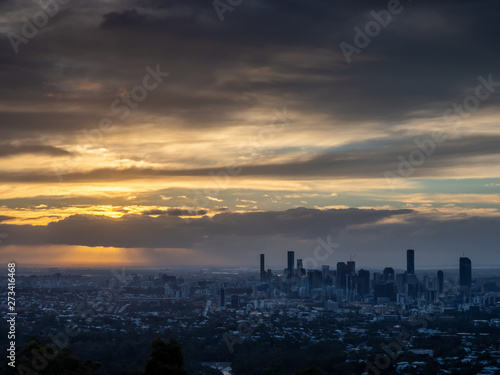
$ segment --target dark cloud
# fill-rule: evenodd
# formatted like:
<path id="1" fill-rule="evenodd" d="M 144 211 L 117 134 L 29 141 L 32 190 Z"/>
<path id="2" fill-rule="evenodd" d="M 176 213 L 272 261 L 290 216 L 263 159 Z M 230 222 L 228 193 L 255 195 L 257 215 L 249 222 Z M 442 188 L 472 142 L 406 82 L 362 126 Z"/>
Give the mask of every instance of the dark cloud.
<path id="1" fill-rule="evenodd" d="M 363 28 L 372 18 L 369 12 L 387 10 L 387 2 L 355 2 L 342 1 L 333 3 L 296 1 L 284 2 L 274 1 L 243 4 L 231 12 L 227 12 L 225 23 L 217 22 L 215 12 L 210 6 L 210 2 L 194 3 L 187 6 L 178 2 L 163 4 L 153 1 L 137 3 L 146 8 L 164 8 L 170 11 L 155 17 L 135 9 L 105 14 L 102 26 L 108 29 L 128 29 L 144 33 L 153 32 L 169 39 L 178 34 L 190 39 L 192 47 L 182 51 L 194 55 L 206 50 L 195 42 L 201 40 L 218 54 L 218 66 L 265 67 L 277 73 L 276 78 L 254 81 L 242 76 L 237 80 L 228 80 L 220 89 L 241 94 L 287 94 L 302 111 L 333 114 L 347 120 L 371 120 L 400 121 L 416 114 L 424 106 L 428 114 L 440 115 L 446 104 L 463 98 L 464 89 L 472 87 L 477 76 L 491 74 L 499 76 L 498 65 L 500 53 L 491 48 L 499 27 L 493 14 L 498 11 L 498 4 L 486 1 L 474 3 L 467 1 L 434 3 L 430 2 L 409 3 L 402 1 L 403 12 L 392 16 L 392 21 L 363 51 L 361 55 L 354 55 L 352 64 L 346 64 L 338 46 L 343 41 L 354 45 L 355 27 Z M 309 53 L 308 68 L 292 60 L 276 59 L 276 53 L 285 49 L 303 56 Z M 329 68 L 314 59 L 318 50 L 331 51 L 331 59 Z M 209 78 L 216 67 L 212 65 L 211 56 L 206 56 L 199 67 Z M 490 100 L 483 106 L 495 106 L 498 102 L 497 94 L 494 100 Z M 278 73 L 290 75 L 287 80 L 281 80 Z M 323 77 L 323 83 L 318 82 L 317 77 Z M 171 12 L 172 8 L 183 12 Z M 278 18 L 282 22 L 276 27 Z"/>
<path id="2" fill-rule="evenodd" d="M 71 155 L 71 153 L 63 149 L 55 147 L 43 145 L 20 145 L 4 144 L 0 144 L 0 157 L 5 157 L 22 154 L 43 154 L 53 156 L 67 156 Z"/>
<path id="3" fill-rule="evenodd" d="M 494 47 L 500 27 L 495 17 L 499 5 L 491 1 L 402 2 L 404 9 L 359 55 L 353 55 L 353 63 L 347 65 L 339 47 L 339 42 L 353 42 L 355 26 L 363 27 L 371 19 L 370 10 L 386 10 L 387 1 L 333 1 L 244 1 L 220 23 L 211 1 L 170 1 L 137 1 L 132 7 L 99 14 L 100 3 L 85 4 L 85 12 L 94 22 L 84 23 L 76 5 L 73 12 L 69 11 L 56 27 L 44 29 L 26 45 L 22 54 L 15 55 L 7 38 L 0 39 L 0 97 L 7 102 L 18 104 L 51 94 L 42 100 L 53 110 L 26 114 L 0 113 L 0 124 L 10 137 L 23 137 L 38 124 L 38 132 L 64 131 L 71 132 L 96 127 L 100 118 L 109 114 L 109 105 L 117 96 L 118 88 L 133 88 L 142 78 L 145 66 L 158 63 L 172 73 L 167 83 L 150 96 L 135 113 L 140 117 L 145 113 L 177 117 L 192 127 L 217 127 L 235 125 L 229 121 L 234 114 L 263 104 L 274 105 L 286 96 L 289 107 L 306 114 L 320 114 L 343 120 L 346 124 L 331 123 L 332 128 L 348 126 L 351 121 L 385 121 L 389 125 L 420 116 L 438 116 L 454 102 L 463 100 L 465 91 L 474 88 L 478 75 L 499 77 L 500 51 Z M 83 97 L 81 92 L 74 96 L 52 82 L 82 79 L 104 83 L 103 90 Z M 87 109 L 69 115 L 61 112 L 62 107 L 78 104 Z M 497 107 L 499 97 L 497 93 L 481 107 Z M 260 77 L 247 73 L 260 70 L 270 73 Z M 229 74 L 223 82 L 217 78 L 223 73 Z M 91 118 L 89 108 L 98 114 Z M 126 121 L 123 126 L 134 125 Z"/>
<path id="4" fill-rule="evenodd" d="M 129 9 L 131 10 L 126 10 L 120 13 L 118 12 L 113 12 L 103 15 L 104 20 L 101 26 L 105 28 L 108 27 L 112 28 L 115 27 L 124 27 L 128 28 L 141 27 L 149 27 L 154 19 L 146 15 L 142 15 L 138 13 L 136 9 Z"/>
<path id="5" fill-rule="evenodd" d="M 277 235 L 293 238 L 315 238 L 326 233 L 336 232 L 349 226 L 373 223 L 394 216 L 411 214 L 412 210 L 364 210 L 356 209 L 334 210 L 323 210 L 299 208 L 285 211 L 256 212 L 248 213 L 221 213 L 213 217 L 193 218 L 187 223 L 176 215 L 162 214 L 156 218 L 145 215 L 126 215 L 119 219 L 114 219 L 101 216 L 75 215 L 60 221 L 51 223 L 45 227 L 22 225 L 1 225 L 0 230 L 11 234 L 11 244 L 39 245 L 48 244 L 123 247 L 132 248 L 143 247 L 160 248 L 193 247 L 211 236 L 240 236 L 244 237 Z"/>
<path id="6" fill-rule="evenodd" d="M 178 208 L 170 208 L 172 209 L 165 210 L 157 209 L 147 210 L 142 212 L 143 215 L 152 216 L 160 215 L 179 216 L 194 216 L 205 215 L 209 212 L 206 210 L 189 210 Z"/>

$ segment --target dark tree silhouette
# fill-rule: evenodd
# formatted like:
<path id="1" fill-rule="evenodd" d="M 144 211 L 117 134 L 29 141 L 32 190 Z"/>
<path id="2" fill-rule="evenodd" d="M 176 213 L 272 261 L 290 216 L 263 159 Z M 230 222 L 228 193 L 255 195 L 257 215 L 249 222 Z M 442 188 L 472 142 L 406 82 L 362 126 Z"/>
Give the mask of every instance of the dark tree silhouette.
<path id="1" fill-rule="evenodd" d="M 65 348 L 60 350 L 50 343 L 42 343 L 37 340 L 31 340 L 19 354 L 18 359 L 18 364 L 17 368 L 20 374 L 59 375 L 94 375 L 103 374 L 100 363 L 89 361 L 83 361 L 72 353 L 69 349 Z"/>
<path id="2" fill-rule="evenodd" d="M 144 375 L 187 375 L 187 372 L 183 369 L 184 361 L 181 345 L 176 340 L 172 338 L 167 345 L 166 343 L 158 337 L 153 340 L 151 347 L 151 356 L 147 363 Z"/>

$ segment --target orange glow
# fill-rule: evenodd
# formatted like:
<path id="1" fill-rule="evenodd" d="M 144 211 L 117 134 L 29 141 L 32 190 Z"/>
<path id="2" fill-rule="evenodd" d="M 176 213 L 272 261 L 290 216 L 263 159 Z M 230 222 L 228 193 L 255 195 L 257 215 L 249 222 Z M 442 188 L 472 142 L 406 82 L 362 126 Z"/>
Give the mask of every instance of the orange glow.
<path id="1" fill-rule="evenodd" d="M 3 246 L 1 258 L 4 262 L 14 261 L 20 265 L 27 266 L 41 266 L 58 267 L 62 266 L 73 267 L 86 266 L 90 267 L 99 266 L 113 266 L 142 265 L 137 261 L 140 259 L 132 259 L 127 253 L 127 249 L 103 247 L 70 246 L 55 245 L 31 247 L 27 246 Z"/>
<path id="2" fill-rule="evenodd" d="M 131 248 L 99 247 L 56 245 L 24 246 L 11 245 L 3 246 L 0 255 L 0 262 L 4 263 L 15 262 L 21 267 L 152 267 L 165 267 L 173 265 L 197 265 L 201 262 L 207 265 L 218 265 L 231 264 L 230 258 L 223 256 L 211 255 L 204 253 L 197 249 L 177 248 Z"/>

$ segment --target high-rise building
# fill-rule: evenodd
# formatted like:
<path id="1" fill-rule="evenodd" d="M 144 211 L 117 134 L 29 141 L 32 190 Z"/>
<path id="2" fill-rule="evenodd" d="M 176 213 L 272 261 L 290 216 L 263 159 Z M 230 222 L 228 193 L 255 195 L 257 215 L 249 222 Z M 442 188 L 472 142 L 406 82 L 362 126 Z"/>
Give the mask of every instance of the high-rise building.
<path id="1" fill-rule="evenodd" d="M 397 292 L 398 293 L 402 294 L 405 293 L 406 275 L 407 275 L 406 272 L 404 273 L 399 273 L 395 275 L 396 286 Z"/>
<path id="2" fill-rule="evenodd" d="M 296 267 L 297 267 L 295 272 L 298 277 L 302 277 L 306 275 L 306 271 L 303 267 L 303 260 L 301 259 L 297 259 L 296 263 Z"/>
<path id="3" fill-rule="evenodd" d="M 303 268 L 303 263 L 302 259 L 297 259 L 297 268 L 298 270 L 302 270 Z"/>
<path id="4" fill-rule="evenodd" d="M 309 285 L 310 289 L 322 288 L 322 272 L 318 270 L 308 270 L 307 277 L 308 277 Z"/>
<path id="5" fill-rule="evenodd" d="M 412 249 L 408 249 L 407 252 L 407 273 L 410 274 L 414 274 L 415 272 L 414 252 L 414 250 Z"/>
<path id="6" fill-rule="evenodd" d="M 443 292 L 444 288 L 444 275 L 443 271 L 439 270 L 437 273 L 438 283 L 438 292 L 441 294 Z"/>
<path id="7" fill-rule="evenodd" d="M 419 286 L 420 284 L 417 275 L 413 274 L 406 274 L 406 293 L 407 297 L 413 298 L 417 298 L 419 291 Z"/>
<path id="8" fill-rule="evenodd" d="M 389 299 L 391 301 L 395 301 L 396 299 L 396 288 L 394 280 L 389 282 L 382 283 L 374 285 L 374 295 L 377 300 L 377 303 L 380 303 L 379 298 Z"/>
<path id="9" fill-rule="evenodd" d="M 459 270 L 460 286 L 466 287 L 470 287 L 471 286 L 472 276 L 472 271 L 471 260 L 467 257 L 460 257 L 459 262 Z"/>
<path id="10" fill-rule="evenodd" d="M 391 267 L 386 267 L 383 271 L 383 277 L 385 282 L 390 281 L 395 281 L 395 273 L 393 268 Z"/>
<path id="11" fill-rule="evenodd" d="M 341 289 L 345 289 L 346 288 L 346 284 L 347 266 L 345 262 L 339 262 L 337 263 L 336 284 L 337 288 Z"/>
<path id="12" fill-rule="evenodd" d="M 356 271 L 355 270 L 355 261 L 348 261 L 347 264 L 347 273 L 350 275 L 355 275 Z"/>
<path id="13" fill-rule="evenodd" d="M 260 280 L 261 282 L 265 282 L 266 280 L 266 275 L 267 277 L 265 270 L 265 256 L 264 254 L 260 254 Z"/>
<path id="14" fill-rule="evenodd" d="M 364 295 L 369 293 L 370 276 L 370 272 L 368 270 L 360 269 L 358 273 L 356 281 L 357 285 L 357 293 L 360 295 Z"/>
<path id="15" fill-rule="evenodd" d="M 287 268 L 290 273 L 292 273 L 294 268 L 294 251 L 288 251 L 287 256 Z"/>

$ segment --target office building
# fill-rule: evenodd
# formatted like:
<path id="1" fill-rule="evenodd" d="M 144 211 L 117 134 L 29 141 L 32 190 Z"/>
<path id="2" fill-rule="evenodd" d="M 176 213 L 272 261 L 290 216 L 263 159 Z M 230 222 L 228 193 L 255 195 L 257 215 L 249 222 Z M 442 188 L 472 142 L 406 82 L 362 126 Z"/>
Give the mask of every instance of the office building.
<path id="1" fill-rule="evenodd" d="M 291 275 L 292 271 L 293 273 L 294 265 L 294 251 L 288 251 L 287 256 L 287 269 Z"/>
<path id="2" fill-rule="evenodd" d="M 408 249 L 407 252 L 407 273 L 410 274 L 414 274 L 415 272 L 414 249 Z"/>
<path id="3" fill-rule="evenodd" d="M 391 267 L 386 267 L 383 271 L 383 279 L 385 282 L 390 281 L 395 281 L 395 273 L 393 268 Z"/>
<path id="4" fill-rule="evenodd" d="M 346 284 L 347 266 L 345 262 L 339 262 L 337 263 L 336 284 L 337 288 L 341 289 L 345 289 L 346 288 Z"/>
<path id="5" fill-rule="evenodd" d="M 314 289 L 321 288 L 322 286 L 322 272 L 318 270 L 309 270 L 307 274 L 310 289 Z"/>
<path id="6" fill-rule="evenodd" d="M 443 271 L 439 270 L 437 274 L 438 282 L 438 291 L 440 295 L 443 292 L 444 288 L 444 275 Z"/>
<path id="7" fill-rule="evenodd" d="M 404 294 L 406 290 L 406 273 L 407 272 L 403 273 L 396 274 L 395 281 L 396 281 L 396 285 L 397 293 L 402 294 Z"/>
<path id="8" fill-rule="evenodd" d="M 406 274 L 406 290 L 405 294 L 409 297 L 414 299 L 417 298 L 419 291 L 419 282 L 418 277 L 414 274 Z"/>
<path id="9" fill-rule="evenodd" d="M 459 272 L 460 286 L 465 287 L 470 287 L 471 285 L 472 278 L 471 261 L 468 257 L 460 257 L 459 262 Z"/>
<path id="10" fill-rule="evenodd" d="M 298 277 L 302 277 L 306 275 L 306 271 L 303 267 L 303 263 L 302 259 L 297 259 L 296 264 L 297 267 L 295 272 Z"/>
<path id="11" fill-rule="evenodd" d="M 297 268 L 298 270 L 302 270 L 303 268 L 303 263 L 302 259 L 297 259 Z"/>
<path id="12" fill-rule="evenodd" d="M 357 292 L 360 296 L 361 295 L 369 294 L 370 276 L 370 272 L 368 270 L 360 269 L 358 273 L 356 281 L 357 285 Z"/>
<path id="13" fill-rule="evenodd" d="M 265 269 L 265 256 L 264 254 L 260 254 L 260 280 L 261 282 L 265 282 L 266 281 L 266 277 L 267 275 Z"/>
<path id="14" fill-rule="evenodd" d="M 355 261 L 348 261 L 347 264 L 347 273 L 350 275 L 355 275 L 356 272 L 355 267 Z"/>

